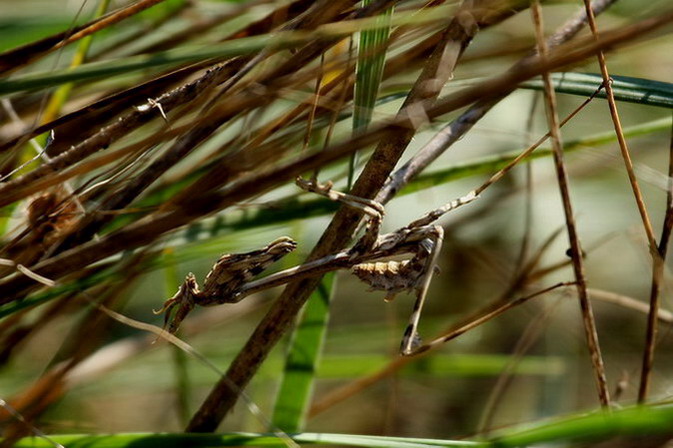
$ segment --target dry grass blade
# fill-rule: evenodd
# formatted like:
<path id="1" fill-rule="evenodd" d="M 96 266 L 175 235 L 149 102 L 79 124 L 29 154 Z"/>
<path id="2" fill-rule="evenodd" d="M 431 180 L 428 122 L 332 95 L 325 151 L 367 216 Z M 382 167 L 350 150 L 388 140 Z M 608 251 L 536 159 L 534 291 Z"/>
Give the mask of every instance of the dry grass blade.
<path id="1" fill-rule="evenodd" d="M 561 140 L 555 95 L 549 72 L 542 73 L 545 89 L 545 100 L 547 120 L 551 139 L 558 182 L 564 210 L 572 260 L 584 326 L 587 343 L 593 366 L 599 399 L 603 407 L 608 407 L 610 403 L 609 391 L 592 308 L 588 298 L 582 249 L 577 231 L 569 190 L 568 179 L 563 154 L 563 145 Z M 536 0 L 531 6 L 538 44 L 539 54 L 543 59 L 547 57 L 548 51 L 543 33 L 541 4 Z M 588 15 L 592 13 L 589 6 Z"/>
<path id="2" fill-rule="evenodd" d="M 650 316 L 648 320 L 648 327 L 646 333 L 646 344 L 643 356 L 643 364 L 638 399 L 641 403 L 645 401 L 649 389 L 650 373 L 652 367 L 654 354 L 654 346 L 656 341 L 657 325 L 657 312 L 659 305 L 660 279 L 663 275 L 663 262 L 659 253 L 654 232 L 634 170 L 633 165 L 621 123 L 610 81 L 610 77 L 603 51 L 597 51 L 597 57 L 606 92 L 610 113 L 619 144 L 621 153 L 629 180 L 648 242 L 653 261 L 652 285 L 650 297 Z M 593 37 L 598 41 L 599 35 L 595 18 L 591 10 L 589 0 L 584 0 Z"/>
<path id="3" fill-rule="evenodd" d="M 673 228 L 673 188 L 672 184 L 673 168 L 673 131 L 672 129 L 669 148 L 668 187 L 667 194 L 666 209 L 661 236 L 656 252 L 653 256 L 653 262 L 650 295 L 650 311 L 648 315 L 645 345 L 641 370 L 641 379 L 638 398 L 641 403 L 646 400 L 649 388 L 651 372 L 653 368 L 655 347 L 657 343 L 658 325 L 660 310 L 660 295 L 663 287 L 665 272 L 665 264 L 671 232 Z"/>

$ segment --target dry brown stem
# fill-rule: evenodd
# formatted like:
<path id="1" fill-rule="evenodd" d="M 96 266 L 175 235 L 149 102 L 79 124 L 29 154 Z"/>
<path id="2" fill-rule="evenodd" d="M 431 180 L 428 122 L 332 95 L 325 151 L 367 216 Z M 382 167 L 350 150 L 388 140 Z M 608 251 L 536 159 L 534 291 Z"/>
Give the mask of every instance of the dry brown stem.
<path id="1" fill-rule="evenodd" d="M 592 308 L 588 297 L 587 290 L 582 249 L 577 231 L 569 189 L 568 178 L 563 155 L 563 144 L 561 139 L 555 94 L 549 71 L 542 74 L 545 90 L 545 101 L 548 125 L 550 134 L 557 177 L 560 192 L 566 221 L 566 226 L 571 249 L 570 250 L 576 282 L 578 297 L 581 308 L 587 345 L 590 353 L 600 402 L 603 407 L 608 407 L 610 403 L 609 391 Z M 542 13 L 539 1 L 535 0 L 531 6 L 538 44 L 540 58 L 545 59 L 549 53 L 543 34 Z M 588 15 L 593 13 L 588 5 Z"/>

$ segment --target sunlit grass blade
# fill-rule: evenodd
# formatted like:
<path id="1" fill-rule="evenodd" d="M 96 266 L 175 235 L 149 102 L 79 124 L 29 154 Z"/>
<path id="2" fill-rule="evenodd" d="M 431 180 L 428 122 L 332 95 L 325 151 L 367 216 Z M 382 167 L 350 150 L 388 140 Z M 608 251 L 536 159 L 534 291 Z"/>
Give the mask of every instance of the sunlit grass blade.
<path id="1" fill-rule="evenodd" d="M 192 447 L 197 448 L 231 446 L 285 446 L 280 438 L 265 434 L 241 433 L 206 434 L 133 433 L 119 433 L 107 435 L 59 435 L 51 436 L 50 440 L 71 448 L 113 448 L 136 447 L 150 448 L 179 447 Z M 479 442 L 458 441 L 431 439 L 410 439 L 395 437 L 385 437 L 343 434 L 309 433 L 302 433 L 291 436 L 294 441 L 301 444 L 311 444 L 345 446 L 353 446 L 369 448 L 427 448 L 440 446 L 449 448 L 490 446 Z M 19 440 L 14 446 L 18 448 L 53 448 L 54 444 L 47 440 L 33 437 Z"/>
<path id="2" fill-rule="evenodd" d="M 354 95 L 353 129 L 354 133 L 365 131 L 372 119 L 373 111 L 377 98 L 382 78 L 386 52 L 386 45 L 390 31 L 390 21 L 393 11 L 392 7 L 377 17 L 380 27 L 361 31 L 358 49 L 358 58 L 356 68 L 356 77 Z M 348 175 L 348 189 L 353 184 L 357 163 L 358 154 L 354 153 L 350 160 Z M 372 0 L 364 0 L 363 6 L 368 5 Z"/>
<path id="3" fill-rule="evenodd" d="M 50 97 L 41 116 L 39 117 L 41 124 L 47 123 L 57 118 L 67 101 L 74 86 L 73 82 L 59 85 Z M 80 66 L 84 63 L 93 40 L 94 35 L 88 35 L 79 42 L 70 63 L 69 68 L 74 69 Z M 33 154 L 34 144 L 37 143 L 37 148 L 46 148 L 50 135 L 46 133 L 36 137 L 32 144 L 25 145 L 21 162 L 25 163 L 33 159 Z M 100 0 L 94 15 L 94 19 L 102 17 L 108 9 L 110 2 L 109 0 Z M 47 154 L 39 154 L 42 156 L 34 158 L 37 161 L 43 160 Z"/>
<path id="4" fill-rule="evenodd" d="M 435 376 L 480 377 L 491 377 L 499 375 L 512 359 L 511 355 L 451 354 L 437 354 L 406 366 L 401 372 L 405 376 L 413 377 L 421 375 Z M 352 355 L 330 356 L 324 358 L 317 372 L 319 378 L 328 379 L 338 379 L 357 378 L 375 373 L 389 365 L 391 357 L 378 354 Z M 527 356 L 516 366 L 515 375 L 544 375 L 555 376 L 563 374 L 566 369 L 562 359 L 555 357 L 545 357 Z M 352 331 L 357 334 L 356 330 Z"/>
<path id="5" fill-rule="evenodd" d="M 493 437 L 494 446 L 503 447 L 539 446 L 543 444 L 553 443 L 607 440 L 618 437 L 623 443 L 629 437 L 640 437 L 644 436 L 653 438 L 659 435 L 673 435 L 673 406 L 668 404 L 637 407 L 631 407 L 624 409 L 613 409 L 609 412 L 595 412 L 590 414 L 563 418 L 553 422 L 531 425 L 527 428 L 501 431 L 501 435 Z M 638 446 L 629 444 L 628 446 Z"/>
<path id="6" fill-rule="evenodd" d="M 73 83 L 67 83 L 59 86 L 51 96 L 41 119 L 42 123 L 48 122 L 58 117 L 60 111 L 67 100 L 74 85 Z M 85 60 L 93 39 L 94 35 L 90 35 L 83 38 L 78 44 L 77 49 L 70 63 L 70 70 L 82 65 Z M 95 18 L 103 17 L 109 6 L 111 0 L 101 0 L 99 3 L 95 13 Z M 43 138 L 46 140 L 46 136 Z"/>

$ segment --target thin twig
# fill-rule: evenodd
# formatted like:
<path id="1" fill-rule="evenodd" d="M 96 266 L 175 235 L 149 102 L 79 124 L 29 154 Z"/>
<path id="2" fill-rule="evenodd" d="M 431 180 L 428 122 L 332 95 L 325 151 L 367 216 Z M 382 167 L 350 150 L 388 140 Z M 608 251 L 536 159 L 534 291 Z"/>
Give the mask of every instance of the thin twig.
<path id="1" fill-rule="evenodd" d="M 0 406 L 9 414 L 15 419 L 20 422 L 24 425 L 39 438 L 46 440 L 49 444 L 58 448 L 65 448 L 64 446 L 58 443 L 51 439 L 43 432 L 38 428 L 28 421 L 21 413 L 8 403 L 0 397 Z"/>
<path id="2" fill-rule="evenodd" d="M 499 375 L 496 383 L 491 391 L 478 425 L 478 434 L 484 434 L 491 428 L 492 420 L 500 402 L 511 380 L 511 371 L 518 362 L 521 356 L 529 349 L 525 341 L 531 342 L 537 338 L 537 334 L 544 326 L 547 318 L 553 307 L 548 307 L 541 311 L 539 317 L 533 319 L 520 338 L 513 352 L 514 358 Z M 522 258 L 516 266 L 515 276 L 510 283 L 509 287 L 498 300 L 493 303 L 494 308 L 499 304 L 511 299 L 512 295 L 517 291 L 523 290 L 531 281 L 531 274 L 540 261 L 542 257 L 561 233 L 561 227 L 557 231 L 553 232 L 528 260 Z M 523 253 L 523 257 L 528 256 Z"/>
<path id="3" fill-rule="evenodd" d="M 323 143 L 322 149 L 325 150 L 329 147 L 339 116 L 341 110 L 342 110 L 348 95 L 352 91 L 351 86 L 353 82 L 353 76 L 352 74 L 354 70 L 352 59 L 353 59 L 354 41 L 352 37 L 349 42 L 348 59 L 348 65 L 344 70 L 342 74 L 343 76 L 342 86 L 338 94 L 337 101 L 329 119 L 329 122 Z M 311 179 L 317 181 L 320 169 L 318 167 L 313 173 Z"/>
<path id="4" fill-rule="evenodd" d="M 609 391 L 592 308 L 588 296 L 583 261 L 582 249 L 577 231 L 569 190 L 568 179 L 563 156 L 563 145 L 561 139 L 556 104 L 556 99 L 549 71 L 542 74 L 545 90 L 545 103 L 557 177 L 564 210 L 572 258 L 578 296 L 582 313 L 585 332 L 588 347 L 591 357 L 600 402 L 603 407 L 608 407 L 610 403 Z M 535 0 L 531 5 L 531 10 L 535 27 L 540 57 L 546 59 L 548 51 L 543 32 L 541 7 L 539 0 Z M 589 10 L 588 14 L 592 14 L 590 6 L 586 6 Z"/>
<path id="5" fill-rule="evenodd" d="M 596 54 L 606 91 L 606 95 L 615 131 L 626 170 L 648 242 L 650 252 L 653 259 L 653 279 L 650 297 L 650 314 L 646 335 L 646 344 L 643 356 L 643 362 L 638 397 L 638 401 L 642 403 L 646 400 L 649 387 L 650 375 L 653 363 L 654 350 L 657 328 L 657 322 L 656 314 L 659 304 L 659 283 L 656 279 L 661 275 L 663 262 L 659 254 L 654 233 L 639 185 L 633 168 L 633 164 L 621 124 L 611 84 L 611 80 L 603 51 L 598 50 Z M 599 37 L 596 21 L 588 0 L 584 1 L 590 28 L 593 36 L 597 42 Z"/>
<path id="6" fill-rule="evenodd" d="M 588 288 L 587 290 L 589 295 L 592 300 L 596 300 L 617 305 L 624 308 L 648 315 L 650 314 L 650 307 L 648 303 L 621 294 L 594 288 Z M 656 314 L 659 321 L 666 323 L 673 323 L 673 312 L 660 308 Z"/>
<path id="7" fill-rule="evenodd" d="M 392 359 L 387 366 L 375 373 L 358 379 L 330 393 L 314 404 L 308 413 L 312 417 L 368 387 L 391 375 L 410 363 L 414 362 L 431 353 L 449 340 L 453 339 L 501 314 L 506 311 L 531 299 L 542 296 L 546 293 L 558 288 L 574 285 L 574 282 L 557 284 L 534 293 L 511 301 L 503 302 L 499 300 L 489 304 L 473 313 L 462 321 L 452 325 L 440 336 L 434 338 L 431 342 L 420 347 L 418 356 L 412 357 L 400 357 Z"/>
<path id="8" fill-rule="evenodd" d="M 532 235 L 533 223 L 533 167 L 530 163 L 525 165 L 524 210 L 523 235 L 516 263 L 516 272 L 520 273 L 527 258 Z M 530 146 L 532 138 L 536 112 L 538 101 L 538 93 L 533 93 L 527 119 L 524 144 Z M 561 122 L 561 128 L 565 121 Z"/>
<path id="9" fill-rule="evenodd" d="M 520 305 L 532 299 L 540 296 L 559 288 L 572 286 L 576 286 L 576 282 L 561 282 L 526 296 L 520 297 L 504 304 L 481 317 L 463 326 L 438 337 L 418 348 L 419 353 L 431 350 L 473 329 L 515 307 Z"/>
<path id="10" fill-rule="evenodd" d="M 650 296 L 650 311 L 647 322 L 646 338 L 641 370 L 641 378 L 638 397 L 639 402 L 643 403 L 647 397 L 657 340 L 658 326 L 658 318 L 660 303 L 660 296 L 663 285 L 665 264 L 670 237 L 673 225 L 673 130 L 672 128 L 669 149 L 668 186 L 667 190 L 666 209 L 660 241 L 656 253 L 653 257 L 653 263 Z"/>

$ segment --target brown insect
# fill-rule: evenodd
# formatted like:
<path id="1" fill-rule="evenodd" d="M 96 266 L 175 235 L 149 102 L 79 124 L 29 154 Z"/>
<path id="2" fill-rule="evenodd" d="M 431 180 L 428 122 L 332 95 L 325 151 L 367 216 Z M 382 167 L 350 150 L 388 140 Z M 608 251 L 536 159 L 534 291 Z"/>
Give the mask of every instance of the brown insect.
<path id="1" fill-rule="evenodd" d="M 200 291 L 193 274 L 189 274 L 178 291 L 157 313 L 166 312 L 166 326 L 169 332 L 175 332 L 181 322 L 195 305 L 210 306 L 218 304 L 238 302 L 249 294 L 301 278 L 312 276 L 338 269 L 350 268 L 355 275 L 374 290 L 386 291 L 385 301 L 392 300 L 396 294 L 405 291 L 415 291 L 416 301 L 401 344 L 401 354 L 412 355 L 421 342 L 417 330 L 421 312 L 443 240 L 443 228 L 430 224 L 447 212 L 472 201 L 478 197 L 473 193 L 430 212 L 419 219 L 391 233 L 380 235 L 381 222 L 385 212 L 383 206 L 375 201 L 354 196 L 333 190 L 331 183 L 321 184 L 299 178 L 296 183 L 303 189 L 362 210 L 368 217 L 366 232 L 352 248 L 268 276 L 258 280 L 252 280 L 269 265 L 294 249 L 297 244 L 289 238 L 283 237 L 256 251 L 243 254 L 226 255 L 220 258 L 206 278 L 204 284 L 204 290 Z M 411 254 L 412 258 L 402 261 L 389 261 L 390 257 L 401 254 Z M 170 314 L 173 308 L 177 308 L 175 315 L 171 318 Z"/>
<path id="2" fill-rule="evenodd" d="M 237 295 L 240 288 L 266 269 L 270 265 L 296 248 L 296 242 L 287 237 L 281 237 L 261 249 L 241 254 L 226 254 L 219 258 L 205 278 L 203 290 L 200 290 L 194 274 L 189 273 L 175 295 L 166 301 L 160 310 L 154 310 L 155 314 L 165 313 L 165 327 L 170 333 L 174 333 L 186 316 L 196 305 L 205 306 L 212 306 L 225 303 L 234 303 L 240 300 Z M 174 307 L 178 308 L 171 320 L 171 312 Z"/>
<path id="3" fill-rule="evenodd" d="M 370 291 L 385 291 L 389 293 L 384 297 L 384 301 L 389 302 L 393 300 L 398 293 L 410 290 L 416 287 L 424 274 L 425 259 L 430 253 L 425 253 L 408 260 L 363 263 L 355 265 L 351 268 L 351 272 L 363 282 L 370 286 Z M 436 275 L 439 271 L 436 265 L 433 270 Z"/>

